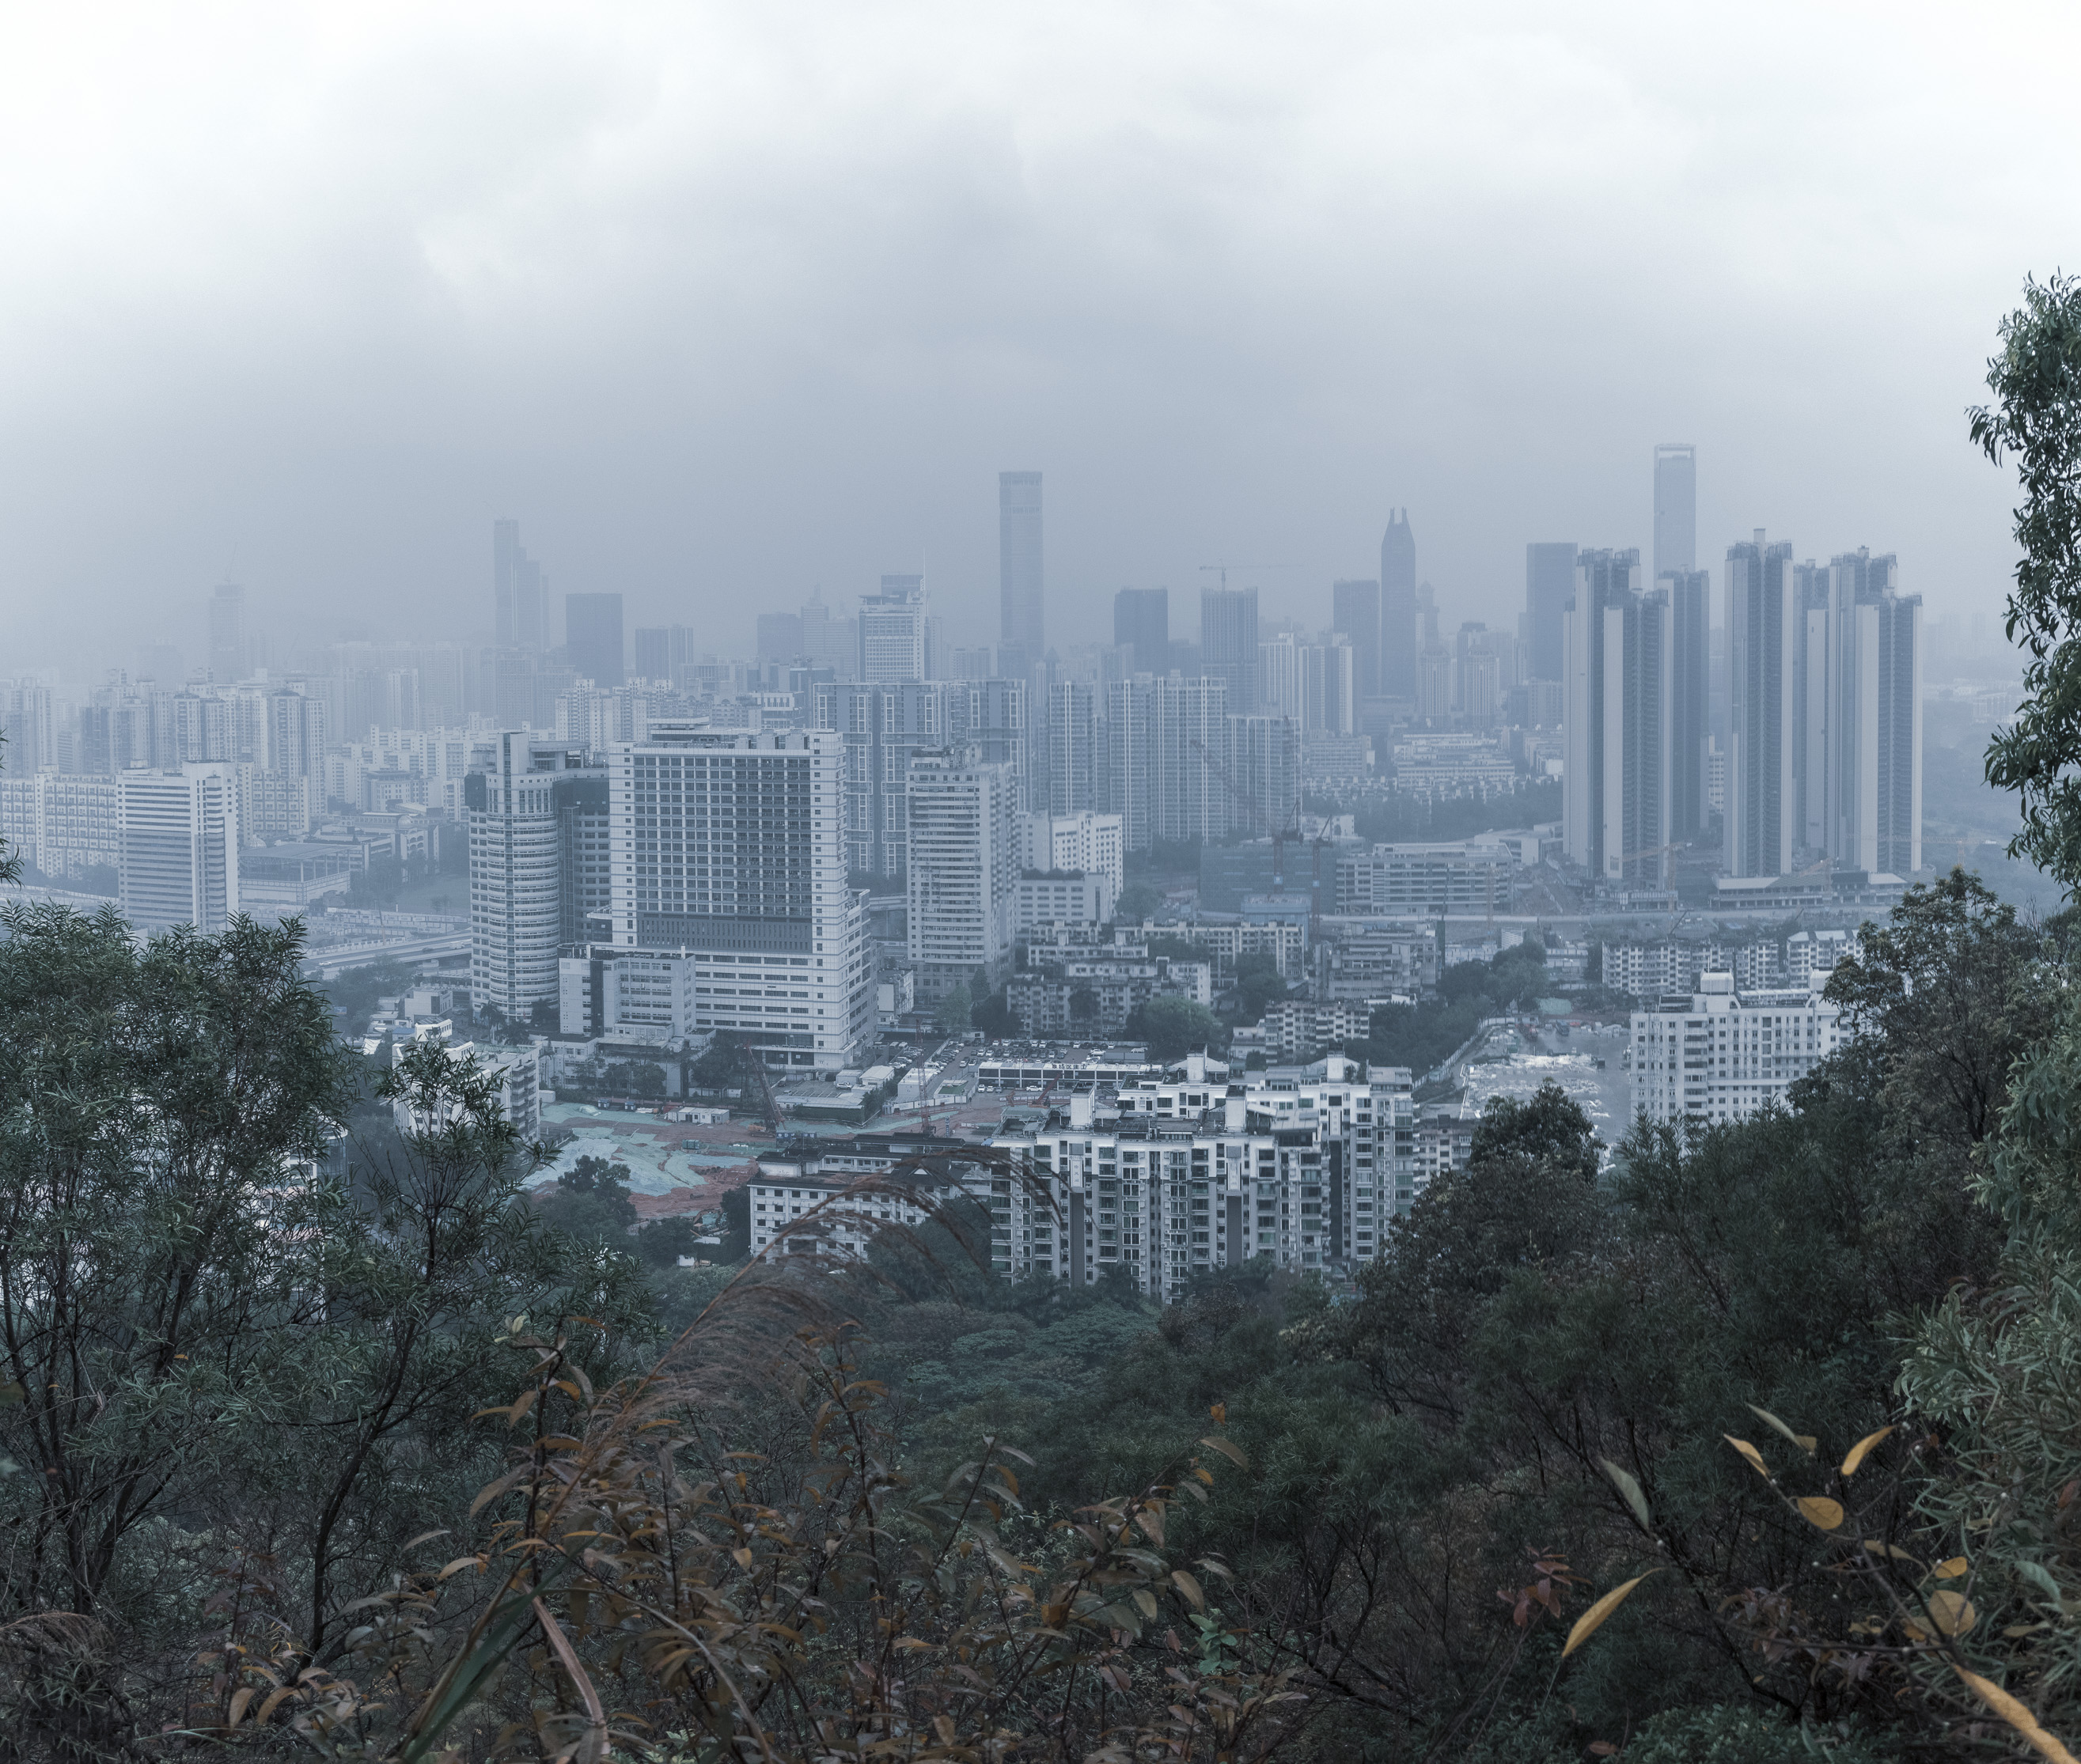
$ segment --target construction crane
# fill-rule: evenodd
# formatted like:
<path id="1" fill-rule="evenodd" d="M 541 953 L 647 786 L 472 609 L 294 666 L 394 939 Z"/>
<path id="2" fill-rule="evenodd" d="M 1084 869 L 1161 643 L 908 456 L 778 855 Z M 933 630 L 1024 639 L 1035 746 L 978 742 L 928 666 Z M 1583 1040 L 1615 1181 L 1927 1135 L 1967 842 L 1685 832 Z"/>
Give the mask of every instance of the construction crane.
<path id="1" fill-rule="evenodd" d="M 1300 843 L 1304 838 L 1299 790 L 1296 788 L 1290 811 L 1275 828 L 1266 804 L 1242 787 L 1200 740 L 1192 737 L 1188 745 L 1198 753 L 1205 768 L 1218 778 L 1256 825 L 1265 826 L 1272 842 L 1272 891 L 1276 895 L 1284 890 L 1284 851 L 1288 842 Z M 1322 847 L 1330 842 L 1326 822 L 1322 822 L 1312 842 L 1310 931 L 1311 944 L 1319 935 Z M 1295 737 L 1291 717 L 1281 717 L 1280 728 L 1290 751 Z"/>
<path id="2" fill-rule="evenodd" d="M 1220 578 L 1220 586 L 1225 591 L 1227 587 L 1227 574 L 1230 570 L 1280 569 L 1301 567 L 1280 564 L 1254 563 L 1251 564 L 1218 563 L 1197 566 L 1202 573 L 1217 573 Z"/>
<path id="3" fill-rule="evenodd" d="M 755 1045 L 747 1039 L 741 1047 L 746 1082 L 744 1086 L 760 1107 L 767 1129 L 776 1141 L 781 1137 L 780 1114 L 764 1065 Z"/>

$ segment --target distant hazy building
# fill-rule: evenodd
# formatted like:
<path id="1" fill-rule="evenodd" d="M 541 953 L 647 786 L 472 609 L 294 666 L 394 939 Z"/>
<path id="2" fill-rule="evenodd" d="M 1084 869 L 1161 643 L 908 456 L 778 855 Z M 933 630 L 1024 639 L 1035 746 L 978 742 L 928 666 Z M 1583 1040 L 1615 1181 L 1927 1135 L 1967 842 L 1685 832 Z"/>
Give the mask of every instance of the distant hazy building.
<path id="1" fill-rule="evenodd" d="M 1922 603 L 1920 596 L 1898 594 L 1897 559 L 1861 550 L 1834 557 L 1830 566 L 1831 699 L 1828 712 L 1832 767 L 1829 792 L 1831 857 L 1851 869 L 1908 876 L 1922 865 Z"/>
<path id="2" fill-rule="evenodd" d="M 1417 695 L 1419 643 L 1417 604 L 1418 584 L 1413 535 L 1406 508 L 1393 512 L 1381 547 L 1381 629 L 1380 691 L 1385 695 L 1413 700 Z"/>
<path id="3" fill-rule="evenodd" d="M 229 583 L 218 586 L 213 592 L 209 610 L 209 666 L 211 679 L 221 684 L 244 680 L 251 670 L 249 635 L 246 624 L 246 594 L 243 586 Z"/>
<path id="4" fill-rule="evenodd" d="M 1788 690 L 1800 622 L 1790 544 L 1769 544 L 1760 528 L 1753 540 L 1730 546 L 1726 556 L 1730 696 L 1728 801 L 1725 825 L 1726 866 L 1730 875 L 1738 878 L 1770 877 L 1789 872 L 1800 842 L 1793 768 L 1797 750 L 1793 714 L 1797 696 Z"/>
<path id="5" fill-rule="evenodd" d="M 1654 573 L 1658 581 L 1664 575 L 1688 573 L 1696 569 L 1696 448 L 1689 443 L 1663 443 L 1655 447 L 1654 458 Z"/>
<path id="6" fill-rule="evenodd" d="M 1140 674 L 1108 687 L 1108 808 L 1121 816 L 1127 850 L 1146 850 L 1154 841 L 1192 841 L 1217 838 L 1230 826 L 1228 791 L 1209 763 L 1221 764 L 1227 745 L 1227 682 L 1221 677 L 1186 678 Z"/>
<path id="7" fill-rule="evenodd" d="M 1526 594 L 1523 637 L 1526 650 L 1525 667 L 1529 678 L 1558 681 L 1562 674 L 1566 610 L 1574 592 L 1576 547 L 1573 542 L 1532 542 L 1526 546 Z"/>
<path id="8" fill-rule="evenodd" d="M 901 876 L 906 867 L 907 775 L 911 756 L 919 750 L 944 748 L 948 741 L 947 690 L 942 682 L 915 681 L 875 684 L 862 682 L 827 682 L 815 687 L 814 724 L 839 737 L 840 841 L 843 863 L 851 872 L 886 877 Z"/>
<path id="9" fill-rule="evenodd" d="M 907 933 L 909 956 L 919 998 L 935 1002 L 982 974 L 993 989 L 1003 981 L 1011 965 L 1012 897 L 1023 862 L 1015 782 L 1009 766 L 985 764 L 975 747 L 963 746 L 914 754 L 908 773 Z"/>
<path id="10" fill-rule="evenodd" d="M 1104 739 L 1106 729 L 1099 690 L 1087 682 L 1064 680 L 1050 686 L 1048 691 L 1048 771 L 1045 800 L 1038 790 L 1032 792 L 1036 807 L 1067 817 L 1096 808 L 1106 785 Z"/>
<path id="11" fill-rule="evenodd" d="M 1348 636 L 1353 655 L 1356 696 L 1362 701 L 1380 694 L 1381 603 L 1379 582 L 1373 580 L 1339 580 L 1332 584 L 1332 630 Z"/>
<path id="12" fill-rule="evenodd" d="M 26 678 L 9 686 L 0 686 L 0 733 L 5 733 L 5 745 L 0 747 L 0 773 L 15 777 L 32 777 L 41 769 L 58 765 L 58 723 L 55 698 L 49 688 Z"/>
<path id="13" fill-rule="evenodd" d="M 570 665 L 576 674 L 603 688 L 620 688 L 625 681 L 625 652 L 624 644 L 623 596 L 618 593 L 569 594 L 565 597 L 565 646 Z"/>
<path id="14" fill-rule="evenodd" d="M 544 640 L 546 586 L 540 569 L 521 546 L 517 520 L 504 518 L 494 522 L 494 641 L 497 648 L 536 654 L 547 647 Z"/>
<path id="15" fill-rule="evenodd" d="M 1202 589 L 1200 597 L 1200 669 L 1204 676 L 1225 682 L 1229 712 L 1241 715 L 1255 709 L 1258 698 L 1259 636 L 1258 590 L 1255 588 L 1232 589 L 1225 586 Z"/>
<path id="16" fill-rule="evenodd" d="M 691 682 L 692 663 L 698 653 L 691 627 L 676 625 L 661 628 L 637 628 L 633 633 L 633 678 L 656 686 L 669 686 L 681 691 Z"/>
<path id="17" fill-rule="evenodd" d="M 176 768 L 124 771 L 116 779 L 121 909 L 136 930 L 149 934 L 186 924 L 206 934 L 221 933 L 240 908 L 238 883 L 240 822 L 235 771 L 225 764 L 188 764 Z"/>
<path id="18" fill-rule="evenodd" d="M 802 619 L 799 614 L 780 612 L 759 615 L 756 628 L 756 655 L 760 661 L 792 662 L 804 655 Z"/>
<path id="19" fill-rule="evenodd" d="M 1711 813 L 1706 795 L 1711 732 L 1709 677 L 1710 577 L 1709 572 L 1693 570 L 1666 575 L 1656 585 L 1669 596 L 1673 625 L 1673 676 L 1671 682 L 1671 839 L 1680 842 L 1695 839 L 1706 830 Z"/>
<path id="20" fill-rule="evenodd" d="M 1658 891 L 1667 888 L 1671 838 L 1670 761 L 1674 624 L 1667 593 L 1642 594 L 1637 549 L 1586 551 L 1577 556 L 1577 585 L 1566 623 L 1563 805 L 1563 855 L 1604 882 Z"/>
<path id="21" fill-rule="evenodd" d="M 927 597 L 922 575 L 883 575 L 878 593 L 861 597 L 858 623 L 858 658 L 856 677 L 866 683 L 886 683 L 929 678 L 932 672 Z"/>
<path id="22" fill-rule="evenodd" d="M 1265 712 L 1292 718 L 1302 733 L 1350 735 L 1356 729 L 1357 704 L 1356 655 L 1349 643 L 1315 645 L 1297 642 L 1290 631 L 1259 647 L 1259 708 Z"/>
<path id="23" fill-rule="evenodd" d="M 1045 653 L 1045 632 L 1042 474 L 1036 471 L 1015 471 L 999 473 L 1001 641 L 1019 649 L 1028 665 L 1038 662 Z"/>
<path id="24" fill-rule="evenodd" d="M 841 780 L 845 746 L 836 733 L 822 730 L 734 732 L 655 720 L 645 741 L 615 748 L 608 763 L 613 858 L 612 922 L 614 948 L 679 954 L 690 964 L 697 1028 L 742 1034 L 768 1065 L 834 1072 L 849 1065 L 874 1030 L 874 983 L 864 896 L 847 886 Z"/>
<path id="25" fill-rule="evenodd" d="M 1168 624 L 1168 594 L 1166 588 L 1140 589 L 1123 588 L 1116 592 L 1114 603 L 1114 644 L 1132 653 L 1127 672 L 1167 673 L 1171 666 L 1171 649 Z"/>

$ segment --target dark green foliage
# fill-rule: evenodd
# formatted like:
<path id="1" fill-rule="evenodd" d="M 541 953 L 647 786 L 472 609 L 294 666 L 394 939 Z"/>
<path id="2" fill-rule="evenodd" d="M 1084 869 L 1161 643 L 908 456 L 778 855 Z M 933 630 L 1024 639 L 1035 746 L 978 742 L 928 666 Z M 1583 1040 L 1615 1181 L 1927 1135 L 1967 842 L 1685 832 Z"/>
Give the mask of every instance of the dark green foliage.
<path id="1" fill-rule="evenodd" d="M 992 1040 L 1014 1038 L 1020 1033 L 1018 1021 L 1009 1006 L 1007 991 L 1002 988 L 994 993 L 977 998 L 970 1005 L 969 1025 Z"/>
<path id="2" fill-rule="evenodd" d="M 1126 1029 L 1129 1039 L 1146 1041 L 1153 1060 L 1176 1060 L 1192 1052 L 1209 1048 L 1217 1050 L 1225 1044 L 1226 1031 L 1213 1012 L 1195 1001 L 1176 996 L 1158 996 L 1138 1006 L 1129 1016 Z"/>
<path id="3" fill-rule="evenodd" d="M 1995 402 L 1970 412 L 1971 437 L 1996 464 L 2012 457 L 2021 485 L 2014 531 L 2021 552 L 2007 607 L 2007 635 L 2028 651 L 2023 701 L 2012 720 L 1990 743 L 1986 762 L 1989 782 L 2019 796 L 2024 824 L 2008 848 L 2057 877 L 2070 892 L 2081 886 L 2081 279 L 2056 275 L 2044 283 L 2027 281 L 2023 304 L 2000 325 L 2001 352 L 1988 362 L 1987 382 Z"/>
<path id="4" fill-rule="evenodd" d="M 665 1098 L 668 1090 L 663 1069 L 653 1061 L 619 1061 L 608 1064 L 601 1079 L 606 1092 L 613 1095 L 654 1100 Z"/>
<path id="5" fill-rule="evenodd" d="M 968 987 L 957 981 L 943 996 L 935 1009 L 935 1021 L 943 1033 L 952 1034 L 963 1032 L 969 1027 L 971 1017 L 971 999 Z"/>
<path id="6" fill-rule="evenodd" d="M 1143 880 L 1129 880 L 1121 889 L 1116 904 L 1115 918 L 1117 922 L 1142 923 L 1162 905 L 1162 893 L 1154 884 Z"/>
<path id="7" fill-rule="evenodd" d="M 1488 960 L 1453 964 L 1440 973 L 1437 996 L 1412 1006 L 1385 1006 L 1373 1011 L 1371 1037 L 1363 1052 L 1376 1064 L 1406 1066 L 1419 1077 L 1441 1062 L 1474 1034 L 1483 1019 L 1511 1011 L 1532 1009 L 1547 988 L 1544 947 L 1529 937 Z"/>
<path id="8" fill-rule="evenodd" d="M 1865 927 L 1860 951 L 1837 967 L 1827 992 L 1853 1025 L 1873 1032 L 1880 1044 L 1886 1102 L 1903 1119 L 1970 1146 L 1994 1132 L 2012 1065 L 2047 1030 L 2063 986 L 2044 932 L 2020 922 L 2012 907 L 1998 901 L 1978 879 L 1956 868 L 1932 884 L 1913 887 L 1886 925 Z"/>
<path id="9" fill-rule="evenodd" d="M 625 1247 L 638 1217 L 628 1191 L 629 1172 L 627 1166 L 589 1155 L 578 1157 L 572 1170 L 560 1174 L 553 1186 L 536 1190 L 533 1198 L 536 1211 L 547 1224 L 576 1239 Z"/>
<path id="10" fill-rule="evenodd" d="M 1289 989 L 1280 973 L 1276 957 L 1262 951 L 1251 951 L 1239 956 L 1236 963 L 1237 999 L 1234 1016 L 1238 1024 L 1255 1023 L 1260 1020 L 1267 1006 L 1289 996 Z"/>

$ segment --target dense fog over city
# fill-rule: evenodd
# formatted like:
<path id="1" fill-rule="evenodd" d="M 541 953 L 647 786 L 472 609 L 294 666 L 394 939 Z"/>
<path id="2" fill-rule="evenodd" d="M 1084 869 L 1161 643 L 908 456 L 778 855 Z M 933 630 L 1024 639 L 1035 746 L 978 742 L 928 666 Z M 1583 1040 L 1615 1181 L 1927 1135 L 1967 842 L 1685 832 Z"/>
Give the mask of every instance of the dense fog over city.
<path id="1" fill-rule="evenodd" d="M 1045 471 L 1049 641 L 1100 640 L 1115 589 L 1159 585 L 1191 596 L 1218 563 L 1261 588 L 1266 614 L 1322 621 L 1332 578 L 1373 573 L 1389 509 L 1410 509 L 1420 570 L 1452 618 L 1514 618 L 1528 540 L 1646 546 L 1653 444 L 1696 445 L 1700 564 L 1761 525 L 1806 556 L 1886 550 L 1936 620 L 1996 613 L 2011 565 L 2007 483 L 1965 441 L 1996 322 L 2075 215 L 2070 19 L 2044 8 L 1728 7 L 1301 6 L 720 6 L 203 7 L 14 14 L 0 67 L 6 268 L 0 278 L 0 510 L 12 664 L 85 676 L 165 644 L 198 661 L 211 585 L 235 578 L 276 653 L 345 636 L 489 636 L 490 521 L 520 519 L 553 591 L 621 591 L 631 624 L 701 623 L 724 652 L 750 653 L 756 610 L 852 599 L 886 572 L 925 572 L 950 641 L 996 640 L 998 471 Z"/>

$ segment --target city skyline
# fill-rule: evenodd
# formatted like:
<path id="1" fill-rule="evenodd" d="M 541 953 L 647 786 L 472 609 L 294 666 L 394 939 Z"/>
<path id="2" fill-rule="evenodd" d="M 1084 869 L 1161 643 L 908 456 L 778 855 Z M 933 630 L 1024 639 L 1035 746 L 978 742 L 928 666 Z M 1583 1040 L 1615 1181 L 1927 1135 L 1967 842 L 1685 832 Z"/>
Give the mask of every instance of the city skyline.
<path id="1" fill-rule="evenodd" d="M 1366 578 L 1385 506 L 1410 508 L 1440 595 L 1494 624 L 1510 607 L 1524 544 L 1560 536 L 1652 548 L 1641 459 L 1672 435 L 1699 448 L 1698 556 L 1762 524 L 1827 556 L 1885 535 L 1936 619 L 1995 615 L 2010 574 L 2012 483 L 1966 442 L 1995 325 L 2080 198 L 2049 171 L 2071 156 L 2070 107 L 1995 99 L 1990 69 L 2058 65 L 2056 45 L 2019 59 L 2005 24 L 1900 19 L 1878 34 L 1825 8 L 1780 57 L 1767 21 L 1736 35 L 1612 6 L 1478 19 L 1331 5 L 1315 29 L 1255 9 L 1179 32 L 1142 10 L 1070 16 L 1034 40 L 1012 19 L 902 9 L 959 76 L 923 111 L 892 101 L 917 75 L 860 21 L 817 6 L 801 21 L 832 52 L 805 62 L 777 24 L 742 9 L 511 21 L 464 5 L 435 20 L 381 15 L 350 35 L 196 22 L 169 35 L 39 19 L 0 79 L 44 152 L 11 205 L 0 456 L 13 668 L 135 663 L 108 643 L 193 645 L 190 609 L 222 580 L 246 586 L 256 627 L 284 642 L 322 625 L 462 640 L 476 630 L 482 523 L 515 514 L 557 593 L 623 593 L 631 624 L 749 625 L 751 607 L 843 598 L 881 573 L 925 569 L 958 642 L 995 641 L 1001 557 L 993 474 L 1039 468 L 1049 480 L 1047 577 L 1054 630 L 1091 625 L 1122 585 L 1192 590 L 1200 564 L 1225 557 L 1286 565 L 1255 583 L 1276 616 L 1294 585 Z M 1584 270 L 1590 240 L 1653 237 L 1651 259 L 1616 295 Z M 1855 448 L 1793 410 L 1860 411 Z M 1407 106 L 1375 101 L 1415 67 L 1426 77 Z M 1551 129 L 1594 89 L 1596 126 Z M 256 203 L 300 225 L 254 228 Z"/>

